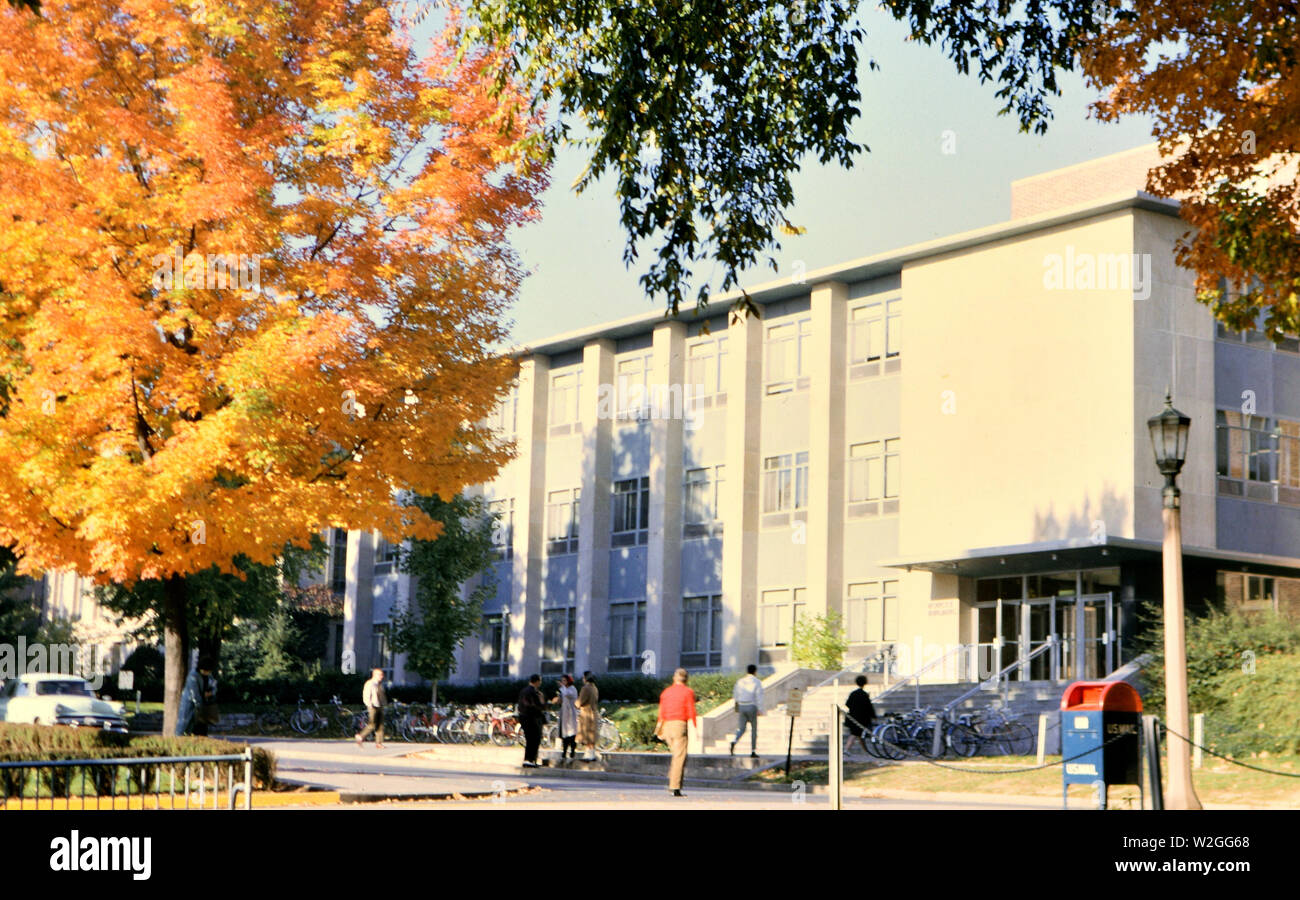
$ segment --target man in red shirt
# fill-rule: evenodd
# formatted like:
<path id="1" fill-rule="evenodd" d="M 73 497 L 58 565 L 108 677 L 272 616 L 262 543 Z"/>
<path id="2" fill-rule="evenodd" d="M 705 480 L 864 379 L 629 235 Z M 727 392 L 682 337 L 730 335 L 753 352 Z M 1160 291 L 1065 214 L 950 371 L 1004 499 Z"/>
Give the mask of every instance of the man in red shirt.
<path id="1" fill-rule="evenodd" d="M 671 761 L 668 787 L 674 796 L 683 796 L 681 789 L 687 754 L 688 721 L 698 729 L 694 691 L 686 685 L 688 676 L 685 668 L 677 668 L 673 676 L 673 683 L 661 693 L 656 733 L 670 745 Z"/>

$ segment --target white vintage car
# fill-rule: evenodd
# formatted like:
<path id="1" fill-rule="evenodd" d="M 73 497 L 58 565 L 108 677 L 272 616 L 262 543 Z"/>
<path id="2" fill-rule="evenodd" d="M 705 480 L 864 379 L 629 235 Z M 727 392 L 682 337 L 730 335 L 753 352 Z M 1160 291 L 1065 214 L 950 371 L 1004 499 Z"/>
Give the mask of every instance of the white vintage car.
<path id="1" fill-rule="evenodd" d="M 85 680 L 77 676 L 48 673 L 29 673 L 7 680 L 0 692 L 0 722 L 92 727 L 123 733 L 128 731 L 124 706 L 98 698 Z"/>

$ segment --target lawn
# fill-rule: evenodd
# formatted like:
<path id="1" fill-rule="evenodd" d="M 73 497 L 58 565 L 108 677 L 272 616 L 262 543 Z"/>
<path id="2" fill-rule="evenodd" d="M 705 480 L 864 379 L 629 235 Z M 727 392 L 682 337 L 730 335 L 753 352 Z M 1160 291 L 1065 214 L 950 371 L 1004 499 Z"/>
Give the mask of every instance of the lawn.
<path id="1" fill-rule="evenodd" d="M 918 760 L 899 763 L 845 763 L 845 786 L 869 796 L 879 791 L 986 793 L 1061 798 L 1061 771 L 1059 766 L 1012 774 L 997 774 L 999 770 L 1027 769 L 1037 764 L 1034 756 L 994 758 L 963 762 L 944 761 L 942 767 Z M 1300 808 L 1300 777 L 1287 777 L 1245 769 L 1224 761 L 1207 758 L 1203 768 L 1193 770 L 1193 781 L 1202 802 L 1288 808 Z M 827 766 L 825 762 L 796 763 L 788 780 L 782 767 L 757 774 L 754 779 L 772 783 L 788 783 L 797 779 L 809 784 L 827 784 Z M 1300 776 L 1300 756 L 1270 756 L 1242 761 L 1265 768 Z M 1135 787 L 1115 786 L 1111 791 L 1112 805 L 1136 802 L 1138 793 Z M 1085 785 L 1071 788 L 1072 804 L 1085 805 L 1092 792 Z M 1047 757 L 1045 762 L 1059 762 L 1059 757 Z"/>

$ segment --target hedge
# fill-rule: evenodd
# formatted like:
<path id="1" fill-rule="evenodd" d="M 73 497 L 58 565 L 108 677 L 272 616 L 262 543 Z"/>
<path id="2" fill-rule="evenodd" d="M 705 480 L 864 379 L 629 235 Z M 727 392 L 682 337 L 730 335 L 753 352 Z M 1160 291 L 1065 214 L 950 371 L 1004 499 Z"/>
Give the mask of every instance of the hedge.
<path id="1" fill-rule="evenodd" d="M 86 728 L 0 723 L 0 762 L 26 762 L 80 759 L 116 759 L 173 756 L 211 756 L 240 754 L 244 751 L 244 745 L 213 738 L 196 736 L 168 737 L 157 735 L 129 735 Z M 276 768 L 275 754 L 262 748 L 253 747 L 253 779 L 255 788 L 268 789 L 273 785 Z"/>

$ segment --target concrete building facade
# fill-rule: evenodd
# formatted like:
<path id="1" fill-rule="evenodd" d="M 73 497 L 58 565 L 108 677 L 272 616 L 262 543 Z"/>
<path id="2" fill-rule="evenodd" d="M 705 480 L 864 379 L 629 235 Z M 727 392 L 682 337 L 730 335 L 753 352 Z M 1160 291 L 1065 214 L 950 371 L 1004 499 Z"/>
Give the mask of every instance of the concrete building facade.
<path id="1" fill-rule="evenodd" d="M 519 382 L 495 423 L 516 442 L 519 456 L 479 490 L 503 523 L 481 633 L 463 643 L 455 681 L 577 671 L 617 672 L 786 667 L 798 617 L 835 613 L 847 631 L 849 664 L 905 673 L 950 656 L 930 677 L 962 681 L 989 675 L 1051 643 L 1012 677 L 1055 680 L 1102 676 L 1131 657 L 1144 603 L 1160 600 L 1160 478 L 1152 459 L 1145 420 L 1162 409 L 1166 390 L 1192 421 L 1187 462 L 1181 477 L 1188 607 L 1219 600 L 1259 609 L 1300 607 L 1300 345 L 1225 331 L 1195 299 L 1192 275 L 1174 265 L 1173 247 L 1185 229 L 1175 204 L 1140 190 L 1151 152 L 1139 150 L 1013 184 L 1013 219 L 1004 223 L 748 289 L 762 316 L 732 318 L 727 296 L 675 322 L 653 313 L 555 337 L 520 351 Z M 384 665 L 400 683 L 406 676 L 384 642 L 389 615 L 412 589 L 381 540 L 357 532 L 348 537 L 344 654 L 357 666 Z"/>

